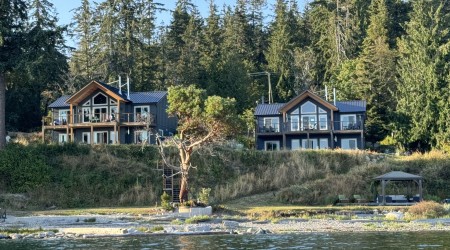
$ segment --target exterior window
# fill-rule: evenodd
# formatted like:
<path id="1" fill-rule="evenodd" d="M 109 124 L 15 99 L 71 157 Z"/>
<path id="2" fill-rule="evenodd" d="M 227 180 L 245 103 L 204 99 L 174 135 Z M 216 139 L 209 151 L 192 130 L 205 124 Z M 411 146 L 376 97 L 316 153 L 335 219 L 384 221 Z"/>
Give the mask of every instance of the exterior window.
<path id="1" fill-rule="evenodd" d="M 317 139 L 302 139 L 302 148 L 305 149 L 318 149 Z"/>
<path id="2" fill-rule="evenodd" d="M 291 142 L 291 149 L 294 150 L 300 149 L 300 140 L 298 139 L 292 139 Z"/>
<path id="3" fill-rule="evenodd" d="M 67 134 L 59 134 L 58 138 L 58 142 L 60 143 L 64 143 L 68 142 L 68 138 Z"/>
<path id="4" fill-rule="evenodd" d="M 93 99 L 93 104 L 96 105 L 106 105 L 107 103 L 107 97 L 101 93 L 98 93 Z"/>
<path id="5" fill-rule="evenodd" d="M 87 101 L 81 106 L 90 106 L 90 100 L 88 101 Z"/>
<path id="6" fill-rule="evenodd" d="M 280 132 L 279 125 L 279 118 L 277 117 L 268 117 L 264 118 L 264 128 L 266 132 Z"/>
<path id="7" fill-rule="evenodd" d="M 319 129 L 322 130 L 327 130 L 328 128 L 327 115 L 319 115 Z"/>
<path id="8" fill-rule="evenodd" d="M 316 129 L 316 115 L 302 115 L 302 130 L 309 130 Z"/>
<path id="9" fill-rule="evenodd" d="M 111 108 L 110 106 L 110 110 L 109 121 L 116 121 L 117 117 L 117 108 L 116 106 L 112 106 Z"/>
<path id="10" fill-rule="evenodd" d="M 320 149 L 327 149 L 329 148 L 328 143 L 328 139 L 323 138 L 319 140 L 319 144 L 321 145 L 319 145 Z"/>
<path id="11" fill-rule="evenodd" d="M 315 105 L 312 103 L 308 101 L 309 102 L 307 102 L 301 106 L 301 113 L 304 114 L 309 114 L 316 113 L 316 105 Z"/>
<path id="12" fill-rule="evenodd" d="M 342 128 L 343 130 L 352 129 L 356 126 L 356 115 L 354 114 L 350 114 L 352 115 L 341 115 L 341 122 Z"/>
<path id="13" fill-rule="evenodd" d="M 138 144 L 147 143 L 148 139 L 148 132 L 146 131 L 136 131 L 135 134 L 135 143 Z"/>
<path id="14" fill-rule="evenodd" d="M 341 145 L 342 149 L 350 150 L 355 149 L 357 149 L 357 140 L 355 139 L 342 139 L 341 141 Z"/>
<path id="15" fill-rule="evenodd" d="M 291 119 L 291 131 L 299 131 L 300 126 L 299 125 L 299 116 L 297 115 L 292 115 L 290 121 Z"/>
<path id="16" fill-rule="evenodd" d="M 116 133 L 113 131 L 112 130 L 109 134 L 109 140 L 108 144 L 116 144 Z"/>
<path id="17" fill-rule="evenodd" d="M 135 116 L 135 121 L 138 122 L 142 122 L 146 121 L 148 116 L 149 116 L 149 106 L 137 106 L 134 108 Z"/>
<path id="18" fill-rule="evenodd" d="M 113 105 L 117 104 L 117 103 L 114 99 L 110 98 L 110 104 Z"/>
<path id="19" fill-rule="evenodd" d="M 90 122 L 91 117 L 90 112 L 91 112 L 90 108 L 84 108 L 82 109 L 83 113 L 83 122 L 85 123 Z"/>
<path id="20" fill-rule="evenodd" d="M 82 135 L 82 143 L 89 144 L 90 144 L 90 132 L 83 132 Z"/>
<path id="21" fill-rule="evenodd" d="M 297 108 L 290 113 L 292 114 L 299 114 L 299 109 Z"/>
<path id="22" fill-rule="evenodd" d="M 265 144 L 265 150 L 268 151 L 278 151 L 280 149 L 280 145 L 279 141 L 266 141 Z"/>
<path id="23" fill-rule="evenodd" d="M 68 120 L 69 114 L 69 110 L 59 110 L 59 118 L 56 122 L 55 120 L 55 125 L 66 125 Z"/>
<path id="24" fill-rule="evenodd" d="M 326 111 L 321 108 L 319 108 L 319 113 L 328 113 Z"/>
<path id="25" fill-rule="evenodd" d="M 93 117 L 93 122 L 102 122 L 106 121 L 108 117 L 107 112 L 107 108 L 105 107 L 101 107 L 103 108 L 95 108 L 93 109 L 94 113 L 92 119 Z"/>
<path id="26" fill-rule="evenodd" d="M 94 132 L 94 144 L 106 144 L 108 141 L 108 132 L 104 131 L 100 131 L 102 132 Z"/>

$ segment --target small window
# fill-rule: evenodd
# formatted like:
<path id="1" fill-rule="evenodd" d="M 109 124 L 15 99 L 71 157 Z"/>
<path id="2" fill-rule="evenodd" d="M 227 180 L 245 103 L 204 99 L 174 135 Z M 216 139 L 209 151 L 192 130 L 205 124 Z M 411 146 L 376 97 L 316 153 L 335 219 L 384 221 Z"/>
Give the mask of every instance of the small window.
<path id="1" fill-rule="evenodd" d="M 300 149 L 300 140 L 298 139 L 292 139 L 291 142 L 291 149 L 294 150 Z"/>
<path id="2" fill-rule="evenodd" d="M 148 132 L 146 131 L 136 131 L 135 134 L 135 143 L 138 144 L 143 144 L 148 143 Z"/>
<path id="3" fill-rule="evenodd" d="M 118 103 L 114 100 L 115 99 L 110 98 L 110 104 L 114 105 Z"/>
<path id="4" fill-rule="evenodd" d="M 299 108 L 297 108 L 295 109 L 290 113 L 293 114 L 299 114 Z"/>
<path id="5" fill-rule="evenodd" d="M 104 94 L 100 93 L 98 93 L 93 99 L 93 104 L 96 105 L 103 105 L 107 104 L 107 98 Z"/>
<path id="6" fill-rule="evenodd" d="M 68 142 L 68 138 L 67 134 L 59 134 L 59 135 L 58 139 L 59 143 L 64 143 Z"/>
<path id="7" fill-rule="evenodd" d="M 279 122 L 279 118 L 277 117 L 265 117 L 264 120 L 264 126 L 265 132 L 280 132 Z"/>
<path id="8" fill-rule="evenodd" d="M 89 100 L 85 102 L 82 106 L 90 106 L 91 103 L 90 100 Z"/>
<path id="9" fill-rule="evenodd" d="M 323 138 L 319 140 L 319 142 L 320 146 L 319 144 L 320 149 L 327 149 L 329 148 L 328 144 L 328 140 L 329 139 Z"/>
<path id="10" fill-rule="evenodd" d="M 86 144 L 90 144 L 90 132 L 83 132 L 82 135 L 82 143 Z"/>
<path id="11" fill-rule="evenodd" d="M 312 103 L 308 101 L 309 102 L 307 102 L 301 106 L 301 110 L 302 114 L 307 114 L 316 113 L 316 105 L 315 105 Z"/>
<path id="12" fill-rule="evenodd" d="M 279 141 L 266 141 L 265 144 L 265 150 L 268 151 L 276 151 L 280 150 L 280 145 Z"/>
<path id="13" fill-rule="evenodd" d="M 341 141 L 341 145 L 342 149 L 348 150 L 352 150 L 357 149 L 357 140 L 355 139 L 342 139 Z"/>
<path id="14" fill-rule="evenodd" d="M 319 108 L 319 113 L 328 113 L 326 111 L 321 108 Z"/>

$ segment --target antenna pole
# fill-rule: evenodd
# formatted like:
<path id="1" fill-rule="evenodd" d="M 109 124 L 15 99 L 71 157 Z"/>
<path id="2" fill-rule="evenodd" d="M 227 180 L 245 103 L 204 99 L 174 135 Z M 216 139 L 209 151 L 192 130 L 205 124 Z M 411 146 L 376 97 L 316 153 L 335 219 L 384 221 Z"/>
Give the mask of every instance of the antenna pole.
<path id="1" fill-rule="evenodd" d="M 127 98 L 130 99 L 130 79 L 128 74 L 127 77 Z"/>
<path id="2" fill-rule="evenodd" d="M 121 81 L 121 77 L 120 74 L 118 78 L 120 79 L 118 80 L 119 82 L 118 86 L 119 84 L 119 94 L 122 94 L 121 86 L 122 87 Z"/>
<path id="3" fill-rule="evenodd" d="M 273 97 L 271 83 L 271 76 L 270 72 L 266 72 L 266 73 L 268 77 L 268 82 L 269 94 L 268 92 L 269 96 L 269 104 L 273 103 Z"/>

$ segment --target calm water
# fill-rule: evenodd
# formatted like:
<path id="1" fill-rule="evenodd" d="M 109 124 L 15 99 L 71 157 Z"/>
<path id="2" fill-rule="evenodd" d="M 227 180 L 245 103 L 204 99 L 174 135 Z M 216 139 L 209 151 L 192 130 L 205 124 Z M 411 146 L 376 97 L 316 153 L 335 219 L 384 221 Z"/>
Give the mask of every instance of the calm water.
<path id="1" fill-rule="evenodd" d="M 418 232 L 396 233 L 372 233 L 363 232 L 359 233 L 307 233 L 276 235 L 240 235 L 208 236 L 177 236 L 155 237 L 117 238 L 84 239 L 68 240 L 0 240 L 0 249 L 18 249 L 22 250 L 29 249 L 133 249 L 187 249 L 185 250 L 203 249 L 207 250 L 212 249 L 450 249 L 450 232 Z"/>

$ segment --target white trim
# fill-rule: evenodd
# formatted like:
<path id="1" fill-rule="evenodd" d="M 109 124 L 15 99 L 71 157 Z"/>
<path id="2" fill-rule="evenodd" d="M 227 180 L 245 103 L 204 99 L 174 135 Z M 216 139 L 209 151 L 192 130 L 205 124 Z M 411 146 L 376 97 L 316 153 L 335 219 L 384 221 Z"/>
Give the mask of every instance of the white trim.
<path id="1" fill-rule="evenodd" d="M 96 106 L 98 107 L 93 107 L 93 112 L 92 117 L 96 116 L 95 117 L 99 120 L 96 122 L 103 122 L 107 120 L 108 116 L 108 107 L 106 106 Z M 100 110 L 100 112 L 95 112 L 98 110 Z M 104 111 L 106 112 L 101 112 Z"/>
<path id="2" fill-rule="evenodd" d="M 356 114 L 342 114 L 340 115 L 341 125 L 341 130 L 345 130 L 352 126 L 356 125 L 357 120 L 356 118 Z M 353 121 L 351 121 L 350 117 L 353 117 Z"/>
<path id="3" fill-rule="evenodd" d="M 301 130 L 316 129 L 317 129 L 317 115 L 315 114 L 309 114 L 305 115 L 302 115 L 301 118 Z M 305 123 L 304 118 L 308 117 L 307 121 Z M 311 118 L 314 118 L 312 121 Z"/>
<path id="4" fill-rule="evenodd" d="M 266 132 L 280 132 L 280 126 L 279 117 L 265 117 L 263 118 L 264 124 L 264 128 L 270 130 Z M 268 122 L 269 121 L 271 122 Z"/>
<path id="5" fill-rule="evenodd" d="M 358 149 L 357 140 L 356 138 L 344 138 L 346 139 L 341 139 L 341 148 L 345 150 L 349 150 Z M 350 144 L 351 141 L 355 142 L 354 143 L 354 147 L 352 148 Z"/>
<path id="6" fill-rule="evenodd" d="M 103 106 L 101 105 L 105 106 L 108 105 L 108 96 L 104 94 L 101 92 L 98 93 L 94 96 L 92 98 L 92 102 L 93 106 Z M 95 102 L 95 98 L 99 95 L 103 95 L 106 99 L 105 103 L 97 104 Z"/>
<path id="7" fill-rule="evenodd" d="M 112 98 L 110 98 L 110 105 L 115 105 L 118 103 Z"/>
<path id="8" fill-rule="evenodd" d="M 94 131 L 93 136 L 94 136 L 93 140 L 94 138 L 93 142 L 94 140 L 94 144 L 107 144 L 108 142 L 109 141 L 104 142 L 104 140 L 103 142 L 104 138 L 101 139 L 101 141 L 100 143 L 97 137 L 99 134 L 103 134 L 103 136 L 106 132 L 106 138 L 110 138 L 108 136 L 108 131 Z"/>
<path id="9" fill-rule="evenodd" d="M 327 114 L 320 114 L 319 117 L 319 130 L 327 130 L 328 128 L 328 118 Z M 323 121 L 321 121 L 321 118 L 325 118 L 325 120 Z"/>
<path id="10" fill-rule="evenodd" d="M 90 144 L 91 141 L 90 138 L 91 133 L 89 132 L 84 132 L 83 131 L 82 136 L 81 142 L 83 143 Z M 87 135 L 87 141 L 84 140 L 85 135 Z"/>
<path id="11" fill-rule="evenodd" d="M 291 127 L 291 131 L 299 131 L 300 129 L 300 120 L 298 115 L 291 115 L 290 119 Z"/>
<path id="12" fill-rule="evenodd" d="M 92 116 L 91 113 L 91 108 L 83 107 L 82 110 L 82 122 L 85 123 L 89 123 Z M 86 117 L 85 111 L 87 111 L 87 115 Z"/>
<path id="13" fill-rule="evenodd" d="M 145 118 L 142 116 L 146 114 L 149 115 L 150 113 L 150 106 L 146 105 L 147 106 L 135 106 L 134 109 L 134 113 L 135 121 L 137 122 L 144 121 Z M 141 109 L 142 110 L 138 112 L 137 109 Z"/>
<path id="14" fill-rule="evenodd" d="M 327 113 L 327 111 L 323 110 L 325 109 L 319 108 L 319 113 L 324 114 L 322 113 Z"/>
<path id="15" fill-rule="evenodd" d="M 68 142 L 68 138 L 67 134 L 59 134 L 58 137 L 58 142 L 61 143 L 66 143 Z"/>
<path id="16" fill-rule="evenodd" d="M 264 144 L 264 150 L 267 151 L 279 151 L 280 149 L 280 142 L 278 141 L 265 141 Z M 268 149 L 268 144 L 271 144 L 272 145 L 271 149 Z M 275 145 L 276 146 L 274 150 L 273 145 Z"/>
<path id="17" fill-rule="evenodd" d="M 134 143 L 137 144 L 147 143 L 148 145 L 149 135 L 148 131 L 144 130 L 136 130 L 138 131 L 134 131 Z"/>
<path id="18" fill-rule="evenodd" d="M 85 102 L 82 106 L 90 106 L 91 102 L 90 98 L 89 100 Z"/>

